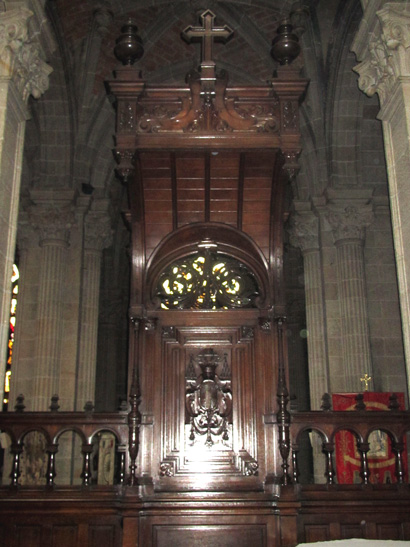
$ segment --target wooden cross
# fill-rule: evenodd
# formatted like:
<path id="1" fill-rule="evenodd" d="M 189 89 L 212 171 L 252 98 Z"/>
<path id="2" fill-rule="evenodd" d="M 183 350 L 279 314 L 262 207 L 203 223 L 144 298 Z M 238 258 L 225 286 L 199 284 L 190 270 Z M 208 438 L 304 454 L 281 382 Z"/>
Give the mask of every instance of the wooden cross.
<path id="1" fill-rule="evenodd" d="M 233 30 L 226 25 L 222 27 L 214 27 L 215 14 L 212 11 L 208 10 L 201 14 L 202 27 L 188 26 L 182 33 L 183 38 L 189 42 L 192 40 L 202 40 L 202 63 L 212 61 L 213 56 L 212 51 L 213 42 L 218 40 L 221 41 L 226 42 L 229 37 L 233 34 Z"/>
<path id="2" fill-rule="evenodd" d="M 372 380 L 372 376 L 371 378 L 367 373 L 361 378 L 360 377 L 360 381 L 365 384 L 365 386 L 364 391 L 368 391 L 368 387 L 371 380 Z"/>

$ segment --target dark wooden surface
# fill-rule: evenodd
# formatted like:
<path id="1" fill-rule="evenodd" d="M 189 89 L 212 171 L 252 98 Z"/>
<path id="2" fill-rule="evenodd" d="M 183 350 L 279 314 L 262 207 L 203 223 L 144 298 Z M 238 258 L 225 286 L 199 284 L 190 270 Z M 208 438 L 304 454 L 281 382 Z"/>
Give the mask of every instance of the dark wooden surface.
<path id="1" fill-rule="evenodd" d="M 71 413 L 9 413 L 0 415 L 0 429 L 9 434 L 14 462 L 10 485 L 0 486 L 0 544 L 9 547 L 64 546 L 77 547 L 186 547 L 191 546 L 292 547 L 299 542 L 354 537 L 410 539 L 410 489 L 401 476 L 401 485 L 335 485 L 332 460 L 334 432 L 342 428 L 355 432 L 363 448 L 370 430 L 380 428 L 392 435 L 399 463 L 403 436 L 410 428 L 408 412 L 325 412 L 289 413 L 287 387 L 287 350 L 283 327 L 285 303 L 283 272 L 283 227 L 286 216 L 287 182 L 298 172 L 297 158 L 300 152 L 299 105 L 307 84 L 291 66 L 280 67 L 271 82 L 261 86 L 230 87 L 226 75 L 220 76 L 203 61 L 199 73 L 188 75 L 186 86 L 149 86 L 131 64 L 120 68 L 110 86 L 117 103 L 116 151 L 119 172 L 128 188 L 129 210 L 125 213 L 132 232 L 129 377 L 130 409 L 119 414 Z M 161 310 L 154 293 L 161 272 L 176 260 L 196 252 L 204 243 L 246 265 L 256 278 L 260 296 L 250 309 L 220 310 Z M 205 445 L 205 436 L 192 448 L 187 399 L 194 389 L 197 396 L 206 378 L 208 387 L 203 393 L 204 409 L 210 392 L 219 404 L 228 391 L 233 407 L 227 418 L 230 428 L 227 440 L 215 433 L 217 443 Z M 296 466 L 300 433 L 316 429 L 323 436 L 327 485 L 300 485 Z M 103 429 L 113 432 L 117 440 L 117 459 L 123 467 L 114 486 L 100 486 L 93 484 L 90 452 L 94 435 Z M 58 470 L 58 438 L 63 431 L 75 431 L 81 438 L 84 463 L 82 487 L 55 486 L 54 475 Z M 20 486 L 19 470 L 26 432 L 39 430 L 46 437 L 47 486 Z M 223 390 L 214 377 L 189 377 L 189 364 L 211 349 L 229 364 L 230 376 Z M 224 418 L 222 406 L 212 416 Z M 136 58 L 142 52 L 137 43 Z"/>

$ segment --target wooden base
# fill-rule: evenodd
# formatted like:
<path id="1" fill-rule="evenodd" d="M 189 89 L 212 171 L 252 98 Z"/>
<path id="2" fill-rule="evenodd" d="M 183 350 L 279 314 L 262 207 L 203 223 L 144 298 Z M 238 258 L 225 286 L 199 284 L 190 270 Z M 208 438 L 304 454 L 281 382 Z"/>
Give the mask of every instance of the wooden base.
<path id="1" fill-rule="evenodd" d="M 127 487 L 79 489 L 75 488 L 58 488 L 48 492 L 40 488 L 0 489 L 0 544 L 5 547 L 35 547 L 43 545 L 55 547 L 189 547 L 193 545 L 235 547 L 293 547 L 299 542 L 309 542 L 358 537 L 370 539 L 393 539 L 410 540 L 410 490 L 408 486 L 334 486 L 311 485 L 307 486 L 291 486 L 283 488 L 279 497 L 268 494 L 237 493 L 233 495 L 204 493 L 143 495 L 138 488 Z"/>

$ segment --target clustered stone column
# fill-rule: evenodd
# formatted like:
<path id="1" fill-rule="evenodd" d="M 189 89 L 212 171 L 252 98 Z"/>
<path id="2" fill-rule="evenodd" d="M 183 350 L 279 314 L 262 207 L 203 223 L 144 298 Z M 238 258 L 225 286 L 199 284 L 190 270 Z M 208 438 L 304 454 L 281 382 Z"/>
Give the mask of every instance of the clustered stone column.
<path id="1" fill-rule="evenodd" d="M 409 181 L 410 159 L 410 4 L 406 2 L 386 2 L 382 0 L 374 0 L 363 3 L 364 15 L 352 47 L 361 63 L 354 69 L 360 74 L 359 86 L 368 96 L 378 93 L 381 107 L 379 117 L 382 121 L 387 165 L 393 229 L 402 319 L 402 326 L 408 376 L 410 379 L 410 297 L 409 293 L 410 273 L 410 190 Z"/>
<path id="2" fill-rule="evenodd" d="M 305 292 L 306 318 L 309 370 L 310 405 L 312 410 L 320 410 L 323 394 L 329 392 L 329 376 L 325 324 L 325 314 L 321 256 L 319 241 L 319 219 L 310 209 L 310 205 L 295 203 L 295 207 L 300 210 L 292 215 L 290 237 L 291 244 L 301 249 L 303 255 Z M 318 434 L 313 432 L 310 439 L 313 452 L 313 470 L 315 483 L 323 483 L 325 479 L 325 462 L 322 451 L 322 440 Z"/>
<path id="3" fill-rule="evenodd" d="M 0 376 L 4 379 L 7 342 L 9 326 L 11 276 L 15 250 L 16 233 L 25 125 L 28 115 L 26 104 L 30 94 L 37 98 L 48 88 L 48 77 L 52 69 L 43 60 L 54 47 L 44 19 L 43 3 L 39 0 L 28 0 L 24 2 L 9 2 L 0 15 Z"/>
<path id="4" fill-rule="evenodd" d="M 338 282 L 343 348 L 343 361 L 344 365 L 343 376 L 345 384 L 342 390 L 350 392 L 361 391 L 360 379 L 366 371 L 372 377 L 372 367 L 368 319 L 363 249 L 365 234 L 365 228 L 372 222 L 373 216 L 371 205 L 331 207 L 327 217 L 332 228 L 337 252 L 337 260 Z"/>
<path id="5" fill-rule="evenodd" d="M 101 264 L 102 250 L 110 245 L 112 238 L 112 232 L 109 218 L 98 213 L 89 213 L 85 223 L 84 250 L 81 307 L 81 332 L 79 350 L 79 357 L 76 396 L 76 410 L 82 411 L 87 401 L 95 402 L 95 386 L 97 351 L 98 317 L 99 311 Z"/>
<path id="6" fill-rule="evenodd" d="M 59 393 L 61 343 L 63 334 L 62 315 L 62 294 L 63 284 L 67 281 L 65 277 L 66 265 L 66 252 L 69 245 L 70 229 L 75 222 L 73 207 L 71 203 L 60 206 L 49 204 L 40 204 L 36 206 L 31 214 L 32 220 L 40 234 L 40 245 L 43 249 L 40 268 L 36 349 L 36 366 L 33 381 L 33 389 L 32 410 L 37 411 L 47 410 L 52 396 Z"/>
<path id="7" fill-rule="evenodd" d="M 322 395 L 329 391 L 329 387 L 324 310 L 323 285 L 321 259 L 319 245 L 319 220 L 312 211 L 306 211 L 293 214 L 291 224 L 291 244 L 300 248 L 303 254 L 306 309 L 306 323 L 308 334 L 309 375 L 311 410 L 320 410 Z"/>

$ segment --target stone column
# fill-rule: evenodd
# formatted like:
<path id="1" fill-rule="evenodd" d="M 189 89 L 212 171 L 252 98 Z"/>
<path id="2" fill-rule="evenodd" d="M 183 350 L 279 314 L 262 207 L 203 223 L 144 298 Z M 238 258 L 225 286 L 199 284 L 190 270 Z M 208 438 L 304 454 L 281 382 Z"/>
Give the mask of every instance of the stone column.
<path id="1" fill-rule="evenodd" d="M 292 214 L 291 227 L 291 244 L 300 248 L 303 254 L 306 308 L 306 318 L 309 367 L 309 375 L 311 410 L 320 410 L 322 396 L 329 391 L 329 378 L 326 342 L 325 319 L 321 257 L 319 247 L 319 220 L 312 211 L 304 211 Z"/>
<path id="2" fill-rule="evenodd" d="M 7 2 L 7 6 L 0 14 L 0 379 L 4 378 L 10 304 L 10 294 L 12 267 L 14 258 L 23 148 L 25 125 L 28 115 L 26 104 L 30 93 L 37 99 L 48 87 L 48 77 L 52 69 L 42 60 L 54 48 L 48 32 L 41 0 L 32 0 L 25 2 Z"/>
<path id="3" fill-rule="evenodd" d="M 382 0 L 375 0 L 371 2 L 364 2 L 364 15 L 352 47 L 361 63 L 354 69 L 360 74 L 359 86 L 368 96 L 378 93 L 381 107 L 378 118 L 382 120 L 388 177 L 392 220 L 402 320 L 402 326 L 408 379 L 410 379 L 410 296 L 409 292 L 410 276 L 410 189 L 409 182 L 410 160 L 410 4 L 406 2 L 386 2 Z"/>
<path id="4" fill-rule="evenodd" d="M 103 249 L 109 246 L 112 240 L 112 233 L 110 220 L 107 216 L 97 212 L 90 212 L 87 216 L 84 229 L 84 249 L 80 322 L 80 337 L 75 409 L 79 411 L 83 410 L 86 402 L 90 401 L 95 403 L 95 386 L 97 351 L 97 343 L 100 289 L 101 259 Z"/>
<path id="5" fill-rule="evenodd" d="M 31 213 L 32 221 L 40 233 L 40 245 L 42 249 L 40 268 L 37 320 L 37 332 L 35 352 L 36 363 L 33 381 L 33 399 L 29 409 L 37 411 L 43 411 L 49 408 L 51 396 L 58 394 L 60 371 L 61 345 L 63 333 L 63 311 L 62 294 L 63 286 L 67 281 L 65 276 L 66 266 L 66 253 L 69 245 L 70 229 L 74 222 L 74 211 L 71 203 L 47 203 L 43 202 L 34 207 Z"/>
<path id="6" fill-rule="evenodd" d="M 363 247 L 365 235 L 365 227 L 371 224 L 373 217 L 372 206 L 363 204 L 353 206 L 340 203 L 336 205 L 330 205 L 330 211 L 327 217 L 332 228 L 337 252 L 338 287 L 341 319 L 344 370 L 334 374 L 335 380 L 335 386 L 330 386 L 333 391 L 337 389 L 350 392 L 361 391 L 360 379 L 366 371 L 372 377 L 372 369 L 367 304 L 367 299 L 364 264 Z"/>

